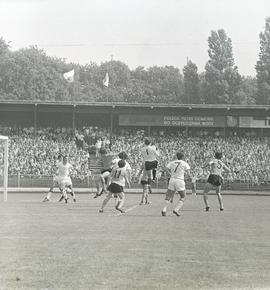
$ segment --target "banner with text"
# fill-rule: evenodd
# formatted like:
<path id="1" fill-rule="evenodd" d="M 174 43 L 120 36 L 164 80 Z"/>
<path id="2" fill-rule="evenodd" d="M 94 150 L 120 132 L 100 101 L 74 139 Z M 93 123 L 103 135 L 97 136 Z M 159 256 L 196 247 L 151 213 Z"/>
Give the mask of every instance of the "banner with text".
<path id="1" fill-rule="evenodd" d="M 168 115 L 128 115 L 122 114 L 124 115 L 119 115 L 119 125 L 122 126 L 159 126 L 182 127 L 222 127 L 226 126 L 226 121 L 225 116 L 198 116 Z"/>

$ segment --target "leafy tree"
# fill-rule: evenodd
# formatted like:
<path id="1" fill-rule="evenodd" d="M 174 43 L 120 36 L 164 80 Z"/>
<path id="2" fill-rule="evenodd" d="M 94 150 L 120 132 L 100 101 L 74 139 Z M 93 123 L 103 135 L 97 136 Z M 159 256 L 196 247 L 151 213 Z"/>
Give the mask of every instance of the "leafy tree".
<path id="1" fill-rule="evenodd" d="M 143 81 L 145 85 L 145 92 L 148 97 L 148 102 L 167 103 L 173 103 L 178 102 L 176 103 L 182 102 L 183 92 L 183 83 L 182 76 L 179 71 L 179 69 L 172 66 L 159 67 L 155 66 L 148 68 L 144 76 Z"/>
<path id="2" fill-rule="evenodd" d="M 140 79 L 132 79 L 131 86 L 127 88 L 127 90 L 125 96 L 125 101 L 129 103 L 147 103 L 152 101 L 154 95 L 151 84 L 150 85 L 147 81 Z"/>
<path id="3" fill-rule="evenodd" d="M 128 93 L 126 101 L 128 102 L 139 103 L 146 103 L 153 102 L 154 98 L 154 94 L 152 82 L 151 83 L 149 73 L 144 67 L 140 66 L 133 71 L 131 71 L 131 85 L 129 93 Z"/>
<path id="4" fill-rule="evenodd" d="M 184 102 L 187 103 L 200 103 L 199 90 L 199 80 L 198 69 L 196 65 L 196 64 L 189 60 L 187 64 L 183 69 L 184 81 Z"/>
<path id="5" fill-rule="evenodd" d="M 261 32 L 259 36 L 260 38 L 260 46 L 259 59 L 255 67 L 256 68 L 257 76 L 258 91 L 257 102 L 259 104 L 265 104 L 269 105 L 270 103 L 270 17 L 266 18 L 266 19 L 264 32 Z"/>
<path id="6" fill-rule="evenodd" d="M 26 49 L 21 49 L 12 53 L 7 56 L 2 64 L 5 68 L 5 70 L 1 77 L 0 84 L 1 88 L 10 99 L 33 100 L 49 100 L 53 101 L 66 100 L 70 99 L 69 89 L 63 77 L 62 73 L 67 70 L 67 65 L 64 63 L 58 62 L 53 58 L 48 57 L 43 51 L 35 47 L 31 47 Z"/>
<path id="7" fill-rule="evenodd" d="M 7 53 L 9 52 L 9 48 L 10 48 L 9 44 L 1 37 L 0 40 L 0 57 L 2 57 Z"/>
<path id="8" fill-rule="evenodd" d="M 9 72 L 9 68 L 10 58 L 11 53 L 9 49 L 9 46 L 3 38 L 1 36 L 0 41 L 0 97 L 4 99 L 6 99 L 10 98 L 10 97 L 6 89 L 5 83 L 6 77 L 6 76 Z"/>
<path id="9" fill-rule="evenodd" d="M 257 82 L 256 78 L 249 77 L 245 77 L 243 76 L 242 78 L 240 87 L 238 92 L 236 93 L 235 98 L 235 104 L 249 105 L 253 105 L 256 104 L 257 88 Z"/>
<path id="10" fill-rule="evenodd" d="M 224 30 L 222 29 L 215 31 L 211 31 L 211 35 L 208 39 L 208 43 L 209 47 L 208 52 L 209 58 L 210 58 L 205 67 L 205 88 L 204 90 L 206 103 L 233 103 L 235 95 L 239 89 L 241 81 L 241 77 L 236 66 L 234 66 L 234 60 L 232 50 L 232 42 L 230 38 L 228 38 Z"/>
<path id="11" fill-rule="evenodd" d="M 126 87 L 128 83 L 130 80 L 130 70 L 128 66 L 122 62 L 120 61 L 112 61 L 101 64 L 100 69 L 100 70 L 102 74 L 102 80 L 107 72 L 109 73 L 110 81 L 109 81 L 111 86 L 114 87 Z"/>
<path id="12" fill-rule="evenodd" d="M 178 69 L 172 66 L 159 67 L 156 66 L 146 69 L 143 67 L 138 67 L 133 71 L 131 71 L 131 84 L 127 90 L 127 97 L 126 101 L 130 102 L 134 102 L 153 103 L 153 102 L 172 103 L 179 102 L 182 97 L 183 86 L 182 81 L 182 77 Z"/>
<path id="13" fill-rule="evenodd" d="M 127 92 L 130 85 L 130 70 L 127 65 L 122 62 L 118 61 L 110 61 L 101 64 L 99 68 L 98 79 L 96 79 L 96 85 L 102 87 L 103 97 L 99 101 L 106 101 L 123 102 L 126 98 Z M 104 86 L 102 81 L 107 73 L 108 71 L 109 77 L 109 86 L 108 88 Z"/>

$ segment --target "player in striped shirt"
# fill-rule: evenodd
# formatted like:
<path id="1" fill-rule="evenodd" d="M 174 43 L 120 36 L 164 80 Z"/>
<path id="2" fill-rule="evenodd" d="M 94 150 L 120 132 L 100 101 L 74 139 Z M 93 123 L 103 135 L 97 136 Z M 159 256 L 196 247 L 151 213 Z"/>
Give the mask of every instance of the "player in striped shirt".
<path id="1" fill-rule="evenodd" d="M 100 174 L 102 167 L 102 162 L 99 156 L 96 156 L 96 147 L 94 146 L 90 146 L 88 150 L 88 166 L 89 176 L 91 176 L 96 186 L 97 190 L 96 195 L 93 197 L 96 198 L 100 191 L 100 183 L 99 185 L 100 178 Z"/>
<path id="2" fill-rule="evenodd" d="M 100 173 L 96 178 L 97 192 L 94 198 L 96 198 L 100 196 L 106 191 L 106 187 L 109 185 L 108 182 L 108 178 L 112 170 L 113 165 L 112 158 L 113 160 L 113 155 L 110 153 L 107 154 L 107 152 L 105 148 L 101 148 L 99 152 L 100 154 L 100 158 L 102 169 L 101 167 Z M 99 187 L 99 186 L 101 185 L 101 191 Z"/>
<path id="3" fill-rule="evenodd" d="M 221 161 L 222 157 L 222 153 L 220 152 L 216 152 L 215 155 L 215 159 L 211 161 L 202 168 L 210 167 L 210 174 L 207 180 L 204 191 L 204 197 L 203 195 L 205 206 L 205 211 L 209 211 L 210 207 L 208 201 L 208 192 L 214 187 L 216 191 L 220 207 L 220 211 L 224 210 L 223 202 L 221 194 L 221 186 L 223 183 L 223 179 L 222 174 L 223 170 L 230 172 L 232 170 L 228 167 Z"/>

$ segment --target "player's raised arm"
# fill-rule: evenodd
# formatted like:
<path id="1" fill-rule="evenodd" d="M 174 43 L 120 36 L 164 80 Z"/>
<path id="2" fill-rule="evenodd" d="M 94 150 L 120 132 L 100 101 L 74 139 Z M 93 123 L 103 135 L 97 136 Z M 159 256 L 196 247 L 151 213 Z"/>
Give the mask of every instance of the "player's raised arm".
<path id="1" fill-rule="evenodd" d="M 233 170 L 223 163 L 223 169 L 225 169 L 225 171 L 229 172 L 233 172 Z"/>
<path id="2" fill-rule="evenodd" d="M 165 173 L 169 176 L 171 176 L 171 166 L 170 168 L 171 164 L 170 163 L 168 164 L 164 167 Z"/>
<path id="3" fill-rule="evenodd" d="M 125 176 L 125 180 L 127 184 L 128 188 L 132 187 L 131 186 L 131 181 L 130 181 L 128 172 L 126 172 Z"/>
<path id="4" fill-rule="evenodd" d="M 106 188 L 106 182 L 104 177 L 102 173 L 100 176 L 102 187 L 102 188 L 105 192 Z M 110 178 L 110 174 L 108 178 L 109 180 Z"/>
<path id="5" fill-rule="evenodd" d="M 69 170 L 68 174 L 69 172 L 69 176 L 73 174 L 71 173 L 75 173 L 75 167 L 71 164 L 69 164 L 69 168 L 68 166 Z"/>
<path id="6" fill-rule="evenodd" d="M 108 177 L 108 184 L 110 184 L 113 176 L 114 176 L 117 169 L 117 167 L 114 167 L 111 172 L 109 176 Z"/>
<path id="7" fill-rule="evenodd" d="M 127 172 L 129 181 L 131 182 L 132 176 L 132 172 L 131 168 L 127 168 Z"/>
<path id="8" fill-rule="evenodd" d="M 212 161 L 208 162 L 201 167 L 203 169 L 204 169 L 210 166 L 212 162 L 210 162 Z"/>

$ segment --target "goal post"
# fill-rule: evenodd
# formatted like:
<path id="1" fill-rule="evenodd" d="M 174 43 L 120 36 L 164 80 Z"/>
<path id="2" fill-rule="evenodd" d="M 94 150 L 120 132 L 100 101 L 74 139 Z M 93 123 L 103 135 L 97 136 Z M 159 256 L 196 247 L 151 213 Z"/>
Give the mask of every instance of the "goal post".
<path id="1" fill-rule="evenodd" d="M 3 200 L 6 201 L 7 201 L 8 186 L 8 137 L 0 135 L 0 193 L 2 190 L 3 194 Z"/>

